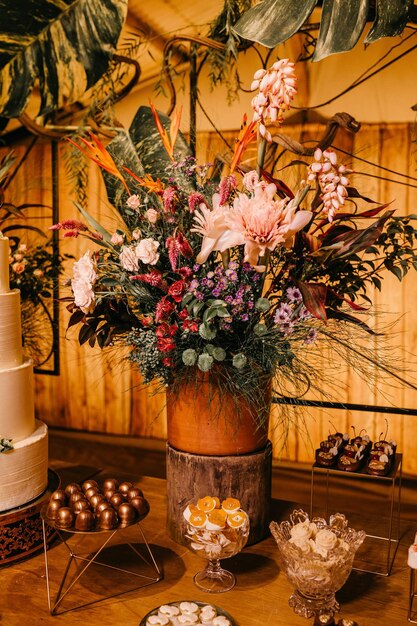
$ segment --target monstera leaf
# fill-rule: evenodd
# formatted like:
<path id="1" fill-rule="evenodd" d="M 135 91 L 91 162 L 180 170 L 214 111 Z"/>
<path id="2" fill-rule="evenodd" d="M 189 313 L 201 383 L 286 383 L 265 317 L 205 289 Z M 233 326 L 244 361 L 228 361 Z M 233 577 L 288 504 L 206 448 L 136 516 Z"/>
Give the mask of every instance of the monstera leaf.
<path id="1" fill-rule="evenodd" d="M 43 115 L 63 105 L 74 102 L 104 74 L 114 51 L 127 13 L 127 0 L 0 0 L 1 23 L 0 28 L 0 129 L 4 124 L 4 118 L 17 118 L 24 112 L 36 81 L 39 88 L 41 100 L 39 115 Z"/>
<path id="2" fill-rule="evenodd" d="M 313 61 L 317 61 L 329 55 L 350 50 L 354 47 L 363 31 L 368 20 L 374 22 L 364 42 L 371 43 L 383 37 L 391 37 L 401 34 L 408 21 L 415 21 L 415 8 L 412 0 L 322 0 L 264 0 L 244 13 L 233 29 L 242 38 L 258 42 L 272 49 L 295 34 L 309 17 L 315 6 L 322 5 L 322 11 L 319 35 Z"/>

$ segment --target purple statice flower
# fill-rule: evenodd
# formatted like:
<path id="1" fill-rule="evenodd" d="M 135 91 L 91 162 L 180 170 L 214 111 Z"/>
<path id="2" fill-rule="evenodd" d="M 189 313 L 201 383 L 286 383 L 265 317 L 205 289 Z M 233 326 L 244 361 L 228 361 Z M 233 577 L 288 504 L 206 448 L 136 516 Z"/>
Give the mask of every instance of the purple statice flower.
<path id="1" fill-rule="evenodd" d="M 220 289 L 217 287 L 215 287 L 211 292 L 214 297 L 217 298 L 221 295 L 221 289 Z"/>
<path id="2" fill-rule="evenodd" d="M 195 294 L 196 300 L 202 302 L 200 301 L 204 301 L 205 298 L 203 293 L 201 292 L 196 292 Z"/>
<path id="3" fill-rule="evenodd" d="M 285 336 L 292 334 L 294 330 L 294 324 L 290 321 L 287 322 L 282 324 L 281 324 L 279 329 L 283 334 Z"/>
<path id="4" fill-rule="evenodd" d="M 307 345 L 311 344 L 316 340 L 317 336 L 317 330 L 313 328 L 311 329 L 310 329 L 304 342 Z"/>
<path id="5" fill-rule="evenodd" d="M 298 312 L 298 318 L 301 320 L 305 320 L 310 318 L 311 316 L 310 312 L 309 312 L 305 306 L 301 306 Z"/>
<path id="6" fill-rule="evenodd" d="M 288 287 L 286 291 L 286 294 L 289 301 L 293 303 L 298 303 L 302 302 L 302 295 L 300 290 L 296 287 Z"/>
<path id="7" fill-rule="evenodd" d="M 249 315 L 246 313 L 241 316 L 241 320 L 247 322 L 245 321 L 249 321 Z"/>
<path id="8" fill-rule="evenodd" d="M 247 303 L 247 308 L 248 310 L 252 310 L 253 309 L 255 305 L 253 301 L 251 300 L 250 299 Z"/>
<path id="9" fill-rule="evenodd" d="M 233 296 L 229 295 L 226 295 L 224 299 L 227 304 L 233 304 L 234 300 Z"/>
<path id="10" fill-rule="evenodd" d="M 231 270 L 237 270 L 238 268 L 238 263 L 235 261 L 230 261 L 228 265 L 228 268 Z"/>
<path id="11" fill-rule="evenodd" d="M 219 196 L 220 194 L 219 205 L 223 205 L 227 204 L 229 198 L 232 191 L 236 189 L 236 179 L 234 175 L 233 175 L 222 178 L 219 185 Z"/>
<path id="12" fill-rule="evenodd" d="M 215 275 L 213 271 L 209 271 L 206 276 L 207 276 L 208 279 L 210 279 L 214 278 Z"/>
<path id="13" fill-rule="evenodd" d="M 193 270 L 195 273 L 199 271 L 200 267 L 200 264 L 194 264 L 192 270 L 193 268 Z"/>

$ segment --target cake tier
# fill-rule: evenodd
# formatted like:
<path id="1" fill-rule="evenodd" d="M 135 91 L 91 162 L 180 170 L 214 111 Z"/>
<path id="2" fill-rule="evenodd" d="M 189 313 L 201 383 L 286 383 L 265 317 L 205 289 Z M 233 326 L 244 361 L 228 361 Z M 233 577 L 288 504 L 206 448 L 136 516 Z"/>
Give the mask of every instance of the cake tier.
<path id="1" fill-rule="evenodd" d="M 33 432 L 35 427 L 34 406 L 33 375 L 32 360 L 26 359 L 22 365 L 10 369 L 0 370 L 0 438 L 18 440 L 28 436 Z"/>
<path id="2" fill-rule="evenodd" d="M 20 290 L 13 290 L 5 293 L 0 293 L 0 371 L 11 367 L 15 367 L 21 365 L 23 360 L 22 353 L 21 317 L 20 300 Z"/>
<path id="3" fill-rule="evenodd" d="M 14 449 L 8 452 L 0 454 L 0 511 L 5 511 L 25 504 L 41 495 L 47 487 L 48 477 L 48 432 L 45 424 L 37 420 L 35 431 L 28 437 L 16 443 Z"/>

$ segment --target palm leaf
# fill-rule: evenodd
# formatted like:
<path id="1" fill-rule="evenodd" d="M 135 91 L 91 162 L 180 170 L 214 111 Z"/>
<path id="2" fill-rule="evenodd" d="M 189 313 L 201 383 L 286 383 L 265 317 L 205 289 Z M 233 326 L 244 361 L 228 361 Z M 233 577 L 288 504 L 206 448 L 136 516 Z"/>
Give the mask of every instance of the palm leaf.
<path id="1" fill-rule="evenodd" d="M 0 0 L 0 13 L 3 17 L 0 29 L 0 114 L 2 118 L 17 118 L 24 112 L 37 79 L 41 97 L 39 115 L 43 115 L 65 104 L 73 103 L 104 74 L 114 51 L 127 13 L 127 0 Z"/>

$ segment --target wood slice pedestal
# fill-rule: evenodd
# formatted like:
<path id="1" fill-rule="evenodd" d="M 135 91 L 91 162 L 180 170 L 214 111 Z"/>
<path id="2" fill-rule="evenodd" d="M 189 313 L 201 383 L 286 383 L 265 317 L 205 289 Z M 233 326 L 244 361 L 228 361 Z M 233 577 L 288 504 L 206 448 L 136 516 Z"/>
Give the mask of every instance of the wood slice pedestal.
<path id="1" fill-rule="evenodd" d="M 183 522 L 183 510 L 190 501 L 195 502 L 206 495 L 217 496 L 221 499 L 232 497 L 240 499 L 242 509 L 249 515 L 251 528 L 247 545 L 251 545 L 269 536 L 272 459 L 272 444 L 268 441 L 265 447 L 256 452 L 242 455 L 224 456 L 207 456 L 179 451 L 167 444 L 167 529 L 170 537 L 180 544 L 184 544 L 181 529 Z"/>

